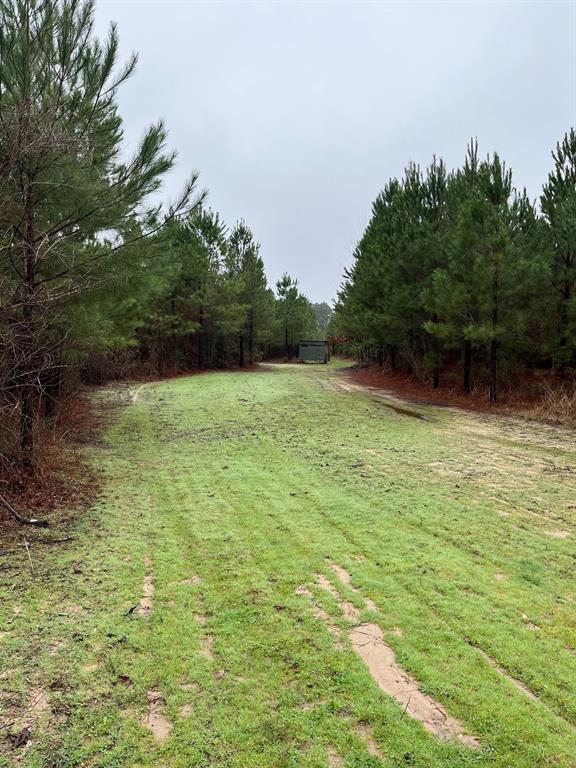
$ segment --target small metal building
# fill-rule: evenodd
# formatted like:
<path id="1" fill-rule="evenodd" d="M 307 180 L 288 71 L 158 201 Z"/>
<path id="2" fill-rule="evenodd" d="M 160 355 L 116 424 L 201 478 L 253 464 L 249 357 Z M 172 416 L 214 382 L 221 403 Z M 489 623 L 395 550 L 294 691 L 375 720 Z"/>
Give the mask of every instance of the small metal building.
<path id="1" fill-rule="evenodd" d="M 329 359 L 329 346 L 327 341 L 323 340 L 302 340 L 299 342 L 298 359 L 302 362 L 316 362 L 327 363 Z"/>

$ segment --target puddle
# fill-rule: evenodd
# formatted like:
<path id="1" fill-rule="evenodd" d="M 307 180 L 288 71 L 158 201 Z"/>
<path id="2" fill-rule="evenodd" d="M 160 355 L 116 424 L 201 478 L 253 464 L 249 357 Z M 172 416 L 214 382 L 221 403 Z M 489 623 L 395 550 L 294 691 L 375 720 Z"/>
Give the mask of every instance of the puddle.
<path id="1" fill-rule="evenodd" d="M 440 704 L 419 690 L 417 682 L 406 673 L 396 662 L 394 652 L 383 640 L 382 630 L 375 624 L 363 624 L 350 631 L 350 638 L 353 648 L 367 666 L 374 680 L 385 693 L 395 698 L 407 714 L 421 722 L 423 726 L 437 737 L 444 740 L 454 739 L 470 747 L 479 747 L 478 739 L 465 733 L 460 723 L 449 715 Z"/>
<path id="2" fill-rule="evenodd" d="M 421 420 L 428 421 L 427 417 L 420 413 L 401 406 L 396 405 L 378 398 L 374 398 L 373 402 L 377 403 L 387 408 L 392 410 L 400 415 L 408 416 L 416 419 Z"/>

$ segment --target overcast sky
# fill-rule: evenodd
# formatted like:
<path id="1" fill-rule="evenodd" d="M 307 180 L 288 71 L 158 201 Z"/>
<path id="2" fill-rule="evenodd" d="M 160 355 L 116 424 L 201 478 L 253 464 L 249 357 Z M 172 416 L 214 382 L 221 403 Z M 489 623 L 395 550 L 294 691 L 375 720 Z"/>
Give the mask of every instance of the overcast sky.
<path id="1" fill-rule="evenodd" d="M 228 2 L 181 0 L 98 0 L 97 29 L 102 35 L 111 19 L 118 23 L 123 55 L 139 52 L 138 71 L 118 95 L 129 145 L 137 140 L 146 125 L 162 116 L 170 131 L 170 145 L 179 151 L 178 165 L 165 184 L 166 196 L 174 198 L 191 169 L 198 169 L 202 186 L 209 189 L 209 203 L 229 225 L 243 217 L 259 241 L 270 282 L 288 270 L 314 302 L 333 299 L 355 244 L 369 219 L 371 202 L 390 176 L 399 175 L 410 159 L 426 166 L 435 152 L 452 167 L 461 163 L 469 137 L 478 136 L 481 153 L 498 150 L 514 171 L 514 183 L 536 197 L 551 165 L 550 150 L 576 119 L 576 2 L 571 0 L 518 2 L 310 2 Z"/>

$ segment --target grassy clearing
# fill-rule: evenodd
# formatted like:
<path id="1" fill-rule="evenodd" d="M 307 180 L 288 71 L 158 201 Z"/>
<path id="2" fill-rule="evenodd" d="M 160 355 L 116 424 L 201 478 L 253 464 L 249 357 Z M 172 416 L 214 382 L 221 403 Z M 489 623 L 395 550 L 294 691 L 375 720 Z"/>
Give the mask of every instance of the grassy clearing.
<path id="1" fill-rule="evenodd" d="M 51 547 L 32 546 L 37 575 L 28 584 L 26 552 L 1 559 L 0 652 L 0 724 L 30 725 L 32 737 L 27 746 L 0 750 L 0 766 L 63 767 L 225 766 L 244 768 L 421 766 L 425 768 L 576 766 L 576 647 L 575 570 L 576 446 L 572 434 L 551 427 L 434 407 L 412 406 L 424 419 L 393 410 L 375 393 L 341 391 L 343 374 L 334 367 L 277 366 L 250 373 L 217 373 L 143 386 L 91 454 L 107 476 L 104 494 L 74 530 L 75 541 Z M 479 748 L 438 739 L 378 687 L 349 641 L 356 621 L 344 618 L 342 601 L 356 607 L 360 622 L 378 626 L 401 667 L 481 744 Z M 350 585 L 342 584 L 330 564 L 342 566 L 352 576 Z M 335 588 L 334 595 L 319 586 L 317 574 L 323 574 Z M 153 604 L 150 613 L 140 602 L 146 591 Z"/>

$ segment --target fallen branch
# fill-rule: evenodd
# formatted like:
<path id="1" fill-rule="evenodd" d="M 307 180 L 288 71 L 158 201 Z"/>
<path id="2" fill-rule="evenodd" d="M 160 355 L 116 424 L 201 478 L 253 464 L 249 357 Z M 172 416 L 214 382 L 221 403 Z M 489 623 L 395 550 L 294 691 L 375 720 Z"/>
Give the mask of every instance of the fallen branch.
<path id="1" fill-rule="evenodd" d="M 0 504 L 21 524 L 38 526 L 39 527 L 48 527 L 48 522 L 44 520 L 41 520 L 33 518 L 28 518 L 18 513 L 10 503 L 0 494 Z"/>
<path id="2" fill-rule="evenodd" d="M 35 544 L 53 545 L 63 543 L 70 541 L 74 541 L 74 537 L 69 536 L 59 539 L 35 539 L 33 540 Z"/>
<path id="3" fill-rule="evenodd" d="M 31 556 L 30 551 L 29 545 L 27 540 L 24 536 L 24 542 L 26 549 L 27 554 L 30 565 L 30 568 L 33 575 L 35 574 L 34 567 Z"/>

